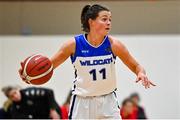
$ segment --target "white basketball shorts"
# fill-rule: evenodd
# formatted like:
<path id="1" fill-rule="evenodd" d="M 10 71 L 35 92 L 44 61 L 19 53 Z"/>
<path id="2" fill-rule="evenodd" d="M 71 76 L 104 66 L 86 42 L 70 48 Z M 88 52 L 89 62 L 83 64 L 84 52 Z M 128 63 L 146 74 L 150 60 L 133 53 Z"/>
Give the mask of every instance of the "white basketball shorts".
<path id="1" fill-rule="evenodd" d="M 118 103 L 118 102 L 115 91 L 111 93 L 106 95 L 91 97 L 83 97 L 75 95 L 72 95 L 71 100 L 69 114 L 69 119 L 121 119 L 119 106 Z"/>

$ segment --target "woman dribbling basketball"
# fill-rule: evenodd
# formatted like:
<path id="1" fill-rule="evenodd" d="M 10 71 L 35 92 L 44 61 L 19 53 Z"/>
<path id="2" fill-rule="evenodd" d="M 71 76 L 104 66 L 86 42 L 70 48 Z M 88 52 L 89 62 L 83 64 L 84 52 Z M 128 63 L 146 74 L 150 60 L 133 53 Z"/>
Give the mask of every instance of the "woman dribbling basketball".
<path id="1" fill-rule="evenodd" d="M 155 86 L 147 77 L 145 71 L 141 65 L 132 57 L 124 45 L 120 41 L 113 37 L 108 34 L 111 28 L 111 13 L 109 9 L 100 5 L 95 4 L 91 6 L 87 4 L 83 9 L 81 15 L 81 22 L 83 30 L 86 34 L 81 34 L 76 36 L 63 44 L 59 51 L 51 58 L 51 62 L 53 63 L 54 69 L 64 62 L 69 56 L 75 69 L 75 79 L 73 82 L 72 96 L 69 114 L 69 119 L 97 119 L 101 118 L 116 119 L 121 119 L 119 112 L 115 90 L 116 90 L 116 86 L 115 63 L 116 57 L 120 58 L 125 65 L 133 72 L 137 75 L 137 82 L 142 81 L 143 85 L 148 89 L 151 85 Z"/>

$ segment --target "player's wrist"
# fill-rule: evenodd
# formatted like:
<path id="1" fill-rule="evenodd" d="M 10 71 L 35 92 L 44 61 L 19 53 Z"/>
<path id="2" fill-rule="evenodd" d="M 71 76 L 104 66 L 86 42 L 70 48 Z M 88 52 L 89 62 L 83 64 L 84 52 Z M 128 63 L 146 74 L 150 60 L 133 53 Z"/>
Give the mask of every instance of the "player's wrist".
<path id="1" fill-rule="evenodd" d="M 137 75 L 142 74 L 146 75 L 146 71 L 145 70 L 141 65 L 137 65 L 136 70 L 136 75 L 139 76 Z"/>

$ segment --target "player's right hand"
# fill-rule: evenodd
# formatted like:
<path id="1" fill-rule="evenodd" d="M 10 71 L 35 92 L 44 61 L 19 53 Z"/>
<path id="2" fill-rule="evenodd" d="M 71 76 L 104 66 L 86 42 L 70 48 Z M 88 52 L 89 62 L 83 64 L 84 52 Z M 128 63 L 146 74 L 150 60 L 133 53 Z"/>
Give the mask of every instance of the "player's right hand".
<path id="1" fill-rule="evenodd" d="M 21 67 L 18 72 L 19 72 L 19 74 L 22 80 L 29 84 L 30 83 L 26 82 L 26 78 L 23 74 L 23 70 L 24 66 L 23 62 L 19 63 L 21 64 Z"/>

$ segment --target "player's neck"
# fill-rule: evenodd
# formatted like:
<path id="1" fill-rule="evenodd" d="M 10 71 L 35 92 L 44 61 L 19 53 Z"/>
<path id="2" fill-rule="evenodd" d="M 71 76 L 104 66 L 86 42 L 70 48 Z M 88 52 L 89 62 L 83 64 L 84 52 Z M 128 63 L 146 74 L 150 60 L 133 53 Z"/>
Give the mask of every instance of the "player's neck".
<path id="1" fill-rule="evenodd" d="M 91 45 L 95 46 L 99 46 L 103 41 L 105 36 L 100 35 L 96 34 L 88 33 L 87 38 L 87 39 Z"/>

